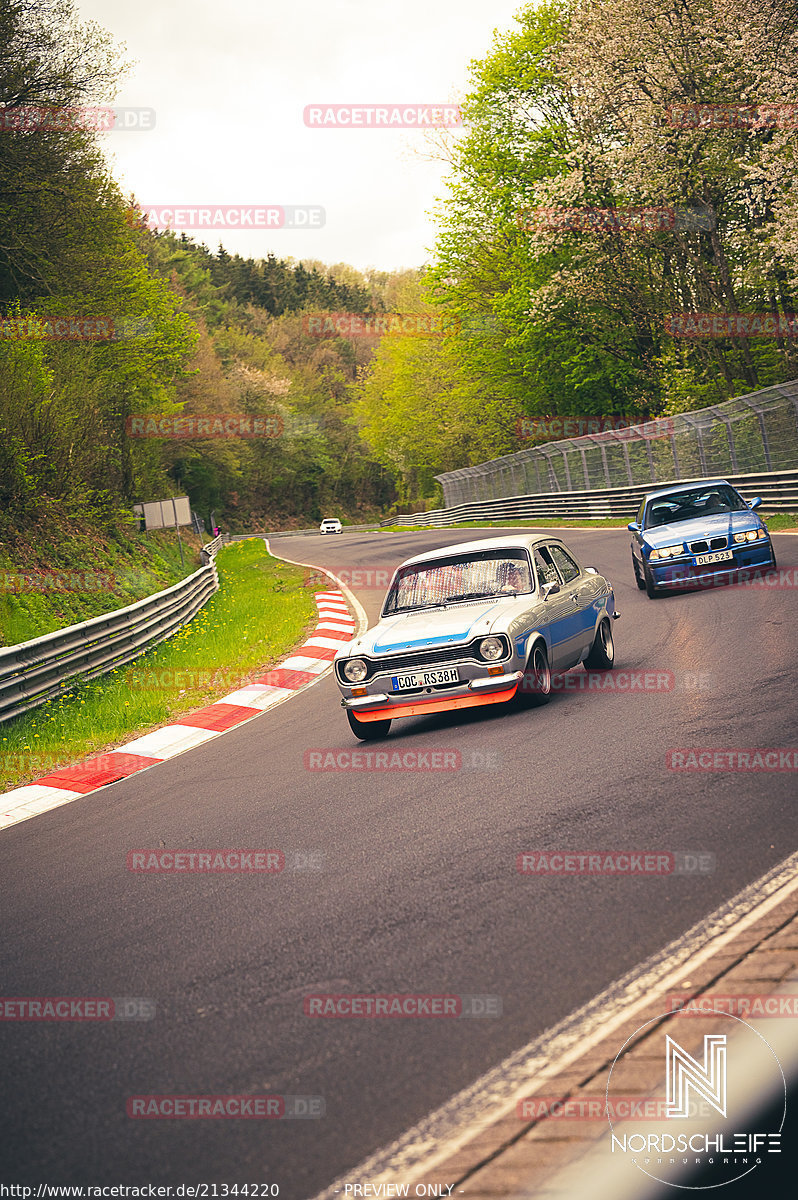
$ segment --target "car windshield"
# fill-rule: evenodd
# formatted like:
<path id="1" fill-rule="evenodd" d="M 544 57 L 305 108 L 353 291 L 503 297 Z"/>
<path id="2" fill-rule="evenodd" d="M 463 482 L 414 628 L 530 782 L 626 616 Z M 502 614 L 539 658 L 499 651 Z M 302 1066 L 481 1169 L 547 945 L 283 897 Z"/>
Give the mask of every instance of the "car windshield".
<path id="1" fill-rule="evenodd" d="M 698 519 L 702 517 L 744 510 L 748 507 L 736 491 L 729 485 L 716 484 L 687 491 L 681 491 L 656 497 L 649 504 L 646 516 L 645 527 L 649 528 L 681 521 Z"/>
<path id="2" fill-rule="evenodd" d="M 468 600 L 527 592 L 531 591 L 528 559 L 521 550 L 498 553 L 494 551 L 463 557 L 415 564 L 406 568 L 398 575 L 389 592 L 383 611 L 384 615 L 411 610 L 437 607 Z"/>

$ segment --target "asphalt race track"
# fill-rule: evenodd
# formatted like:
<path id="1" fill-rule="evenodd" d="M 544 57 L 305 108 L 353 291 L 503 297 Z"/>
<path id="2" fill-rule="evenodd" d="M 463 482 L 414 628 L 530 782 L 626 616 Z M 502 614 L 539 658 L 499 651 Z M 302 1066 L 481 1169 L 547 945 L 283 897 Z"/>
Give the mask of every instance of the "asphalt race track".
<path id="1" fill-rule="evenodd" d="M 581 561 L 608 575 L 616 592 L 616 672 L 672 673 L 672 685 L 651 691 L 562 689 L 540 710 L 487 709 L 396 722 L 387 741 L 362 747 L 349 732 L 332 676 L 263 716 L 191 752 L 1 833 L 3 996 L 145 997 L 157 1002 L 155 1020 L 108 1022 L 1 1022 L 4 1177 L 8 1183 L 277 1183 L 281 1200 L 309 1197 L 784 859 L 796 846 L 796 774 L 788 772 L 673 772 L 665 766 L 671 748 L 797 747 L 795 680 L 798 663 L 798 537 L 774 536 L 783 586 L 726 587 L 650 600 L 634 586 L 626 531 L 562 531 Z M 282 538 L 273 547 L 287 558 L 324 565 L 348 578 L 372 621 L 378 613 L 385 573 L 414 552 L 494 534 L 491 530 Z M 501 997 L 502 1016 L 478 1019 L 312 1019 L 303 1012 L 303 996 L 316 992 L 475 994 Z M 516 871 L 517 855 L 528 850 L 689 851 L 715 855 L 713 871 L 654 877 L 527 877 Z M 134 1120 L 125 1115 L 129 1096 L 174 1094 L 323 1096 L 327 1115 L 313 1120 Z M 280 875 L 134 874 L 125 869 L 128 851 L 147 848 L 280 848 L 294 865 L 297 852 L 315 856 L 321 870 L 287 869 Z M 460 752 L 458 770 L 307 770 L 305 753 L 329 748 Z"/>

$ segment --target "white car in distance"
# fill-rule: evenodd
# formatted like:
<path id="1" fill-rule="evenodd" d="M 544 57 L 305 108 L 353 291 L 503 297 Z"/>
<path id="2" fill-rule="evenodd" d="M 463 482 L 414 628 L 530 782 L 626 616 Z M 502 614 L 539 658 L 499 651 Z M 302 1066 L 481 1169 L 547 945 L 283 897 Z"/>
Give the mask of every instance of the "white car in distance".
<path id="1" fill-rule="evenodd" d="M 343 534 L 343 528 L 340 520 L 336 518 L 324 518 L 321 523 L 319 529 L 320 534 Z"/>

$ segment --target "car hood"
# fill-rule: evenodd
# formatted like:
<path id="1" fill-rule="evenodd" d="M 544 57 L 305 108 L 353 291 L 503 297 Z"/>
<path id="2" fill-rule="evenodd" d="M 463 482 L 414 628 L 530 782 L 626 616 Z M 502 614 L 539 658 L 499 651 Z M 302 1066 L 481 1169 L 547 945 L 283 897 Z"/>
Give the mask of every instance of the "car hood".
<path id="1" fill-rule="evenodd" d="M 689 520 L 674 522 L 644 530 L 643 537 L 647 544 L 654 548 L 700 539 L 724 535 L 731 538 L 732 533 L 758 527 L 759 522 L 755 514 L 748 510 L 736 512 L 716 514 Z"/>
<path id="2" fill-rule="evenodd" d="M 385 618 L 348 647 L 349 653 L 369 653 L 377 656 L 418 649 L 463 645 L 478 635 L 487 636 L 497 624 L 501 627 L 505 617 L 510 618 L 518 612 L 519 600 L 512 597 L 483 601 L 466 602 L 449 607 L 399 614 Z"/>

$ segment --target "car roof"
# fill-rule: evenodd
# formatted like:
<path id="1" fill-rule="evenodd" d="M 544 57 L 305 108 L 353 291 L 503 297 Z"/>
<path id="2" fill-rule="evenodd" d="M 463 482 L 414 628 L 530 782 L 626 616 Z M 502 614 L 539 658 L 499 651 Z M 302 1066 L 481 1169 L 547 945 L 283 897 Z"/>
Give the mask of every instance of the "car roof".
<path id="1" fill-rule="evenodd" d="M 538 543 L 557 542 L 564 545 L 559 538 L 553 536 L 536 534 L 520 535 L 511 535 L 459 543 L 429 551 L 412 557 L 399 564 L 402 567 L 441 557 L 447 557 L 453 554 L 468 553 L 483 550 L 502 550 L 524 548 L 532 550 Z"/>
<path id="2" fill-rule="evenodd" d="M 727 479 L 720 478 L 703 480 L 695 480 L 691 482 L 683 483 L 679 483 L 653 491 L 646 493 L 645 500 L 647 502 L 662 496 L 669 495 L 683 491 L 692 491 L 699 487 L 706 489 L 711 487 L 723 485 L 728 486 L 732 486 Z"/>

